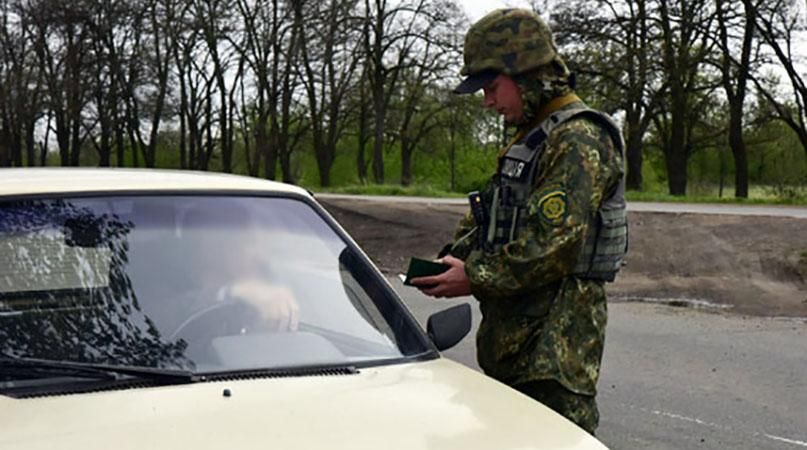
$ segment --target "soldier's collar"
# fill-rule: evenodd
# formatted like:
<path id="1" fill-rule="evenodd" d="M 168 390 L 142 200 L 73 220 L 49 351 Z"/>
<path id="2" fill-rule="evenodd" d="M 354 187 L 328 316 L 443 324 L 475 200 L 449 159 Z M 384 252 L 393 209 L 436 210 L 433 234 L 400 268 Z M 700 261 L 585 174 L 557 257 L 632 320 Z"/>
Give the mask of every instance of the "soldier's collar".
<path id="1" fill-rule="evenodd" d="M 530 127 L 524 132 L 527 132 L 541 124 L 549 115 L 557 111 L 570 104 L 583 101 L 574 93 L 570 93 L 563 96 L 553 98 L 550 102 L 543 106 L 538 112 L 534 121 L 530 125 Z"/>
<path id="2" fill-rule="evenodd" d="M 504 156 L 511 147 L 522 140 L 527 133 L 541 124 L 550 115 L 564 107 L 573 103 L 582 101 L 574 92 L 554 98 L 540 109 L 534 120 L 530 122 L 527 126 L 521 128 L 507 145 L 501 149 L 498 155 L 499 160 Z"/>

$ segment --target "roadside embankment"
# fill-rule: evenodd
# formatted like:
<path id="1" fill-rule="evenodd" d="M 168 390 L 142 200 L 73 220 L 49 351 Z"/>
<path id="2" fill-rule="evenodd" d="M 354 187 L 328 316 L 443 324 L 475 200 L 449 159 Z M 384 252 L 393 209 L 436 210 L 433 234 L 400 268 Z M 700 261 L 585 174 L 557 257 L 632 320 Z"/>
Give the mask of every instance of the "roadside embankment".
<path id="1" fill-rule="evenodd" d="M 700 307 L 748 315 L 796 317 L 807 317 L 807 219 L 753 215 L 710 214 L 640 211 L 631 211 L 629 215 L 630 227 L 630 249 L 625 267 L 615 283 L 607 287 L 614 301 L 635 301 L 664 303 L 676 306 Z M 451 238 L 454 226 L 466 210 L 465 205 L 434 202 L 382 202 L 343 198 L 318 198 L 321 202 L 359 243 L 382 270 L 390 274 L 404 271 L 410 255 L 431 258 Z"/>

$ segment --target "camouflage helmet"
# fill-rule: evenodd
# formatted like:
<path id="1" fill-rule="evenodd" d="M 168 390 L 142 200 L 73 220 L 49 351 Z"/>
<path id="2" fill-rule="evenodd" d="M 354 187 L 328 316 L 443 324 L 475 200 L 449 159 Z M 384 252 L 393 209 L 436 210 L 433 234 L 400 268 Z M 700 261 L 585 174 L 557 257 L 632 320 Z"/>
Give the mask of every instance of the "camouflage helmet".
<path id="1" fill-rule="evenodd" d="M 527 72 L 551 62 L 558 53 L 549 27 L 536 13 L 525 9 L 499 9 L 488 14 L 473 24 L 465 36 L 464 49 L 464 65 L 461 71 L 462 75 L 468 76 L 480 73 L 502 73 L 512 76 Z"/>

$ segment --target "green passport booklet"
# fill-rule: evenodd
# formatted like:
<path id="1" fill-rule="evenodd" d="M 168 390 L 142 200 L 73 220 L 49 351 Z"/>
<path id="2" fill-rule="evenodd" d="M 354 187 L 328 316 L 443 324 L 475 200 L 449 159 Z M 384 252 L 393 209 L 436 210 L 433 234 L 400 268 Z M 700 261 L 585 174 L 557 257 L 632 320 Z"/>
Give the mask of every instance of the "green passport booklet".
<path id="1" fill-rule="evenodd" d="M 410 280 L 417 277 L 437 275 L 444 272 L 450 268 L 448 265 L 428 260 L 412 257 L 410 260 L 409 266 L 403 284 L 406 285 L 411 286 Z"/>

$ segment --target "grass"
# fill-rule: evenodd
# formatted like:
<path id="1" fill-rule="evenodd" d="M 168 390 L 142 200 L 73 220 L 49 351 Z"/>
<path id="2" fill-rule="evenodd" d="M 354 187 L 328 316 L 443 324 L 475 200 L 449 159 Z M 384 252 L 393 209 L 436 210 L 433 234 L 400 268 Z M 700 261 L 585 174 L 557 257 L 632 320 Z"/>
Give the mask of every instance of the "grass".
<path id="1" fill-rule="evenodd" d="M 746 199 L 740 199 L 732 197 L 722 197 L 707 195 L 699 195 L 673 196 L 669 194 L 650 192 L 628 191 L 625 198 L 630 201 L 685 203 L 713 203 L 736 204 L 765 204 L 788 205 L 807 205 L 807 198 L 803 197 L 799 198 L 781 198 L 769 196 L 759 197 L 750 196 Z"/>
<path id="2" fill-rule="evenodd" d="M 807 205 L 807 188 L 798 186 L 790 187 L 786 189 L 758 185 L 749 187 L 749 197 L 745 199 L 738 199 L 733 196 L 733 187 L 725 187 L 723 197 L 718 195 L 719 191 L 717 186 L 705 184 L 696 184 L 689 188 L 687 196 L 673 196 L 664 192 L 660 192 L 658 186 L 651 190 L 645 191 L 629 191 L 626 195 L 627 201 L 670 202 L 702 203 L 751 204 L 803 205 Z"/>

